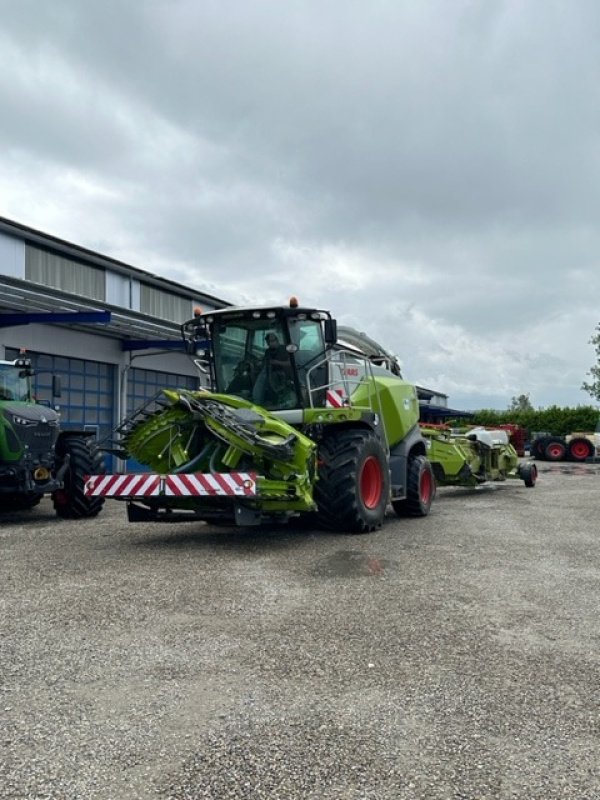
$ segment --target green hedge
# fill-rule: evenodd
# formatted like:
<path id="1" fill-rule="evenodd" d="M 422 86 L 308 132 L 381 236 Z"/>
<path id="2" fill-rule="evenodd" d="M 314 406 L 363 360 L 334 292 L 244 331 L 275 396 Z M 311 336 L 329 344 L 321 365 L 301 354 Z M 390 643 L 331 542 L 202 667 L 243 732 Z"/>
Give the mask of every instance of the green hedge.
<path id="1" fill-rule="evenodd" d="M 545 409 L 534 410 L 512 411 L 481 410 L 474 412 L 473 423 L 479 425 L 490 427 L 503 424 L 515 424 L 525 428 L 530 433 L 534 431 L 546 431 L 554 435 L 564 435 L 574 432 L 594 432 L 600 420 L 600 411 L 597 407 L 589 406 L 580 406 L 573 408 L 562 408 L 555 405 Z"/>

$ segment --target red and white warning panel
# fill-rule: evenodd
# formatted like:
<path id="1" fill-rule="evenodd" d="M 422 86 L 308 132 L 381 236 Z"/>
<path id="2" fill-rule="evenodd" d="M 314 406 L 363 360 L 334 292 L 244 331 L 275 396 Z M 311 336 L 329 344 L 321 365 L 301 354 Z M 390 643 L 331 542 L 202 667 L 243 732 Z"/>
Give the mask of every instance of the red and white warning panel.
<path id="1" fill-rule="evenodd" d="M 341 408 L 348 405 L 346 398 L 345 392 L 343 388 L 331 388 L 326 390 L 326 407 Z"/>
<path id="2" fill-rule="evenodd" d="M 165 475 L 165 495 L 170 496 L 220 495 L 251 496 L 256 495 L 256 473 L 249 473 L 233 472 L 229 473 L 206 473 Z"/>
<path id="3" fill-rule="evenodd" d="M 125 474 L 91 475 L 85 477 L 84 495 L 91 496 L 129 498 L 162 496 L 240 496 L 251 497 L 257 494 L 256 473 L 229 472 L 231 473 L 208 473 L 157 475 L 159 474 Z"/>
<path id="4" fill-rule="evenodd" d="M 106 474 L 85 476 L 84 495 L 89 496 L 116 497 L 141 497 L 158 496 L 161 492 L 161 486 L 162 476 L 155 474 Z"/>

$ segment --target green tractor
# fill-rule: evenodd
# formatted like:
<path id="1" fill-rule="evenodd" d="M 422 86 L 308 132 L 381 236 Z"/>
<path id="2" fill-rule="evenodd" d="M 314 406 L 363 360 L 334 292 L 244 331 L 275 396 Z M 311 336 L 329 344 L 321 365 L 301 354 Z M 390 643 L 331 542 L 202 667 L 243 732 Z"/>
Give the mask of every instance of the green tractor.
<path id="1" fill-rule="evenodd" d="M 91 473 L 102 473 L 103 461 L 100 454 L 91 444 L 89 433 L 73 431 L 61 431 L 58 413 L 52 408 L 35 401 L 32 394 L 31 379 L 33 375 L 31 361 L 24 356 L 12 361 L 0 361 L 0 512 L 29 509 L 37 505 L 44 495 L 51 495 L 56 514 L 63 518 L 79 518 L 96 516 L 104 504 L 103 498 L 87 496 L 84 491 L 85 475 Z M 53 380 L 53 396 L 60 396 L 59 379 L 55 376 Z"/>
<path id="2" fill-rule="evenodd" d="M 415 387 L 357 352 L 337 344 L 337 324 L 328 311 L 300 306 L 292 299 L 289 305 L 254 308 L 229 308 L 197 316 L 182 325 L 182 334 L 210 388 L 196 391 L 167 389 L 119 424 L 116 441 L 105 447 L 122 459 L 135 459 L 151 472 L 90 476 L 85 489 L 89 496 L 126 500 L 129 520 L 179 521 L 193 519 L 245 526 L 285 521 L 302 515 L 323 528 L 354 533 L 370 532 L 381 527 L 389 502 L 398 515 L 425 516 L 435 495 L 435 481 L 419 426 L 419 405 Z"/>

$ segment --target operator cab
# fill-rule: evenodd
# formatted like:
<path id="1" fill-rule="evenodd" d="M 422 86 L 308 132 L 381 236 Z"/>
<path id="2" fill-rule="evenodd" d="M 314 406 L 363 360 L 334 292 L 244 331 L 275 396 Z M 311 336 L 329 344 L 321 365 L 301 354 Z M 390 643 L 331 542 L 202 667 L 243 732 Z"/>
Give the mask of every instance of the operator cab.
<path id="1" fill-rule="evenodd" d="M 31 402 L 31 366 L 29 361 L 25 359 L 18 359 L 14 361 L 0 361 L 0 401 Z"/>
<path id="2" fill-rule="evenodd" d="M 188 340 L 194 327 L 197 331 L 192 340 L 201 338 L 203 332 L 209 346 L 209 361 L 215 392 L 232 394 L 273 411 L 298 409 L 320 404 L 313 391 L 312 403 L 310 390 L 327 383 L 326 351 L 335 335 L 335 323 L 327 312 L 286 306 L 250 309 L 225 309 L 207 314 L 195 322 L 184 323 L 183 332 Z"/>

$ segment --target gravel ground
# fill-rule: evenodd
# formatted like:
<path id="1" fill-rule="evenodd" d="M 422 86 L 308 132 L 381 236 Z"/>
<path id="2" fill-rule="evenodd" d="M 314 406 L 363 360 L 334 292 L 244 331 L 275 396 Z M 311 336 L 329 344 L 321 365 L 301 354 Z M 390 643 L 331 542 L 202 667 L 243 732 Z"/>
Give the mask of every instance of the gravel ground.
<path id="1" fill-rule="evenodd" d="M 535 490 L 516 482 L 473 490 L 441 489 L 428 519 L 387 521 L 382 531 L 366 536 L 330 535 L 293 527 L 245 532 L 199 525 L 128 525 L 123 505 L 112 500 L 96 520 L 58 522 L 47 500 L 31 512 L 0 517 L 0 798 L 119 800 L 225 798 L 428 800 L 500 798 L 594 800 L 600 796 L 599 735 L 600 465 L 568 466 L 542 465 Z"/>

